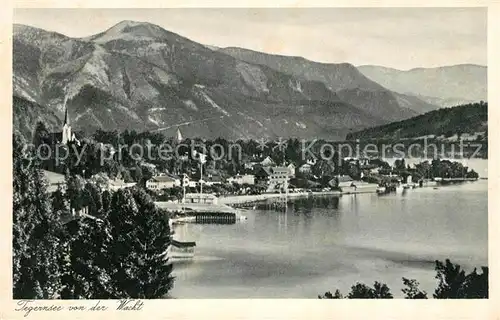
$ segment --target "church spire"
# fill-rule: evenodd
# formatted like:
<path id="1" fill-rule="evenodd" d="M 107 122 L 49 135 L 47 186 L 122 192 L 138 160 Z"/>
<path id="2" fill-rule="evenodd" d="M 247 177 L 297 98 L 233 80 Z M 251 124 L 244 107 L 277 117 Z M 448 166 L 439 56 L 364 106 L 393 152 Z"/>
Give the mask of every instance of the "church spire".
<path id="1" fill-rule="evenodd" d="M 70 125 L 70 121 L 69 117 L 67 103 L 66 105 L 67 98 L 65 97 L 64 101 L 65 115 L 64 124 L 62 125 L 68 125 L 68 126 Z"/>
<path id="2" fill-rule="evenodd" d="M 179 128 L 177 128 L 177 138 L 178 142 L 180 142 L 184 139 L 183 138 L 182 136 Z"/>
<path id="3" fill-rule="evenodd" d="M 66 103 L 67 99 L 66 96 L 64 102 L 65 113 L 65 117 L 63 126 L 62 131 L 62 142 L 63 144 L 67 144 L 69 141 L 73 141 L 73 135 L 71 131 L 70 121 L 69 116 L 67 105 Z"/>
<path id="4" fill-rule="evenodd" d="M 70 124 L 69 121 L 70 123 L 69 119 L 68 110 L 66 106 L 65 114 L 64 125 L 68 125 Z"/>

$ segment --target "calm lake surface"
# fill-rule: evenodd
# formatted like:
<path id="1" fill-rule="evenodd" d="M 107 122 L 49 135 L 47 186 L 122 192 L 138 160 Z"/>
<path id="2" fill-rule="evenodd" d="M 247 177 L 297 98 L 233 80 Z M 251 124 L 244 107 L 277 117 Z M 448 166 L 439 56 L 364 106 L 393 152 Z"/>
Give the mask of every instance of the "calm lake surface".
<path id="1" fill-rule="evenodd" d="M 378 195 L 373 194 L 346 195 L 339 197 L 318 198 L 298 200 L 289 206 L 287 214 L 269 210 L 251 210 L 243 212 L 249 219 L 232 225 L 188 224 L 176 227 L 176 239 L 197 241 L 196 258 L 190 263 L 175 265 L 174 272 L 176 279 L 171 295 L 176 298 L 317 298 L 318 294 L 339 289 L 345 294 L 356 281 L 372 285 L 375 280 L 387 283 L 395 297 L 401 297 L 402 277 L 413 278 L 420 282 L 420 287 L 431 296 L 436 284 L 434 266 L 434 261 L 448 258 L 468 269 L 488 264 L 488 239 L 487 180 L 442 187 L 413 189 L 401 194 Z M 472 167 L 483 176 L 486 169 Z"/>

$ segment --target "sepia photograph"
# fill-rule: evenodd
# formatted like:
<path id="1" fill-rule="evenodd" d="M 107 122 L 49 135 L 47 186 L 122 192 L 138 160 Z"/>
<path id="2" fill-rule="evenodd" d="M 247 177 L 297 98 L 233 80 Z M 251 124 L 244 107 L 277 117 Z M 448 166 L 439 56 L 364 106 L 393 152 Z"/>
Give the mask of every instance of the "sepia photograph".
<path id="1" fill-rule="evenodd" d="M 344 8 L 162 8 L 152 9 L 18 8 L 13 11 L 12 42 L 12 245 L 12 297 L 20 300 L 147 299 L 489 299 L 488 228 L 488 7 L 348 7 Z M 140 301 L 124 300 L 119 309 L 140 308 Z"/>

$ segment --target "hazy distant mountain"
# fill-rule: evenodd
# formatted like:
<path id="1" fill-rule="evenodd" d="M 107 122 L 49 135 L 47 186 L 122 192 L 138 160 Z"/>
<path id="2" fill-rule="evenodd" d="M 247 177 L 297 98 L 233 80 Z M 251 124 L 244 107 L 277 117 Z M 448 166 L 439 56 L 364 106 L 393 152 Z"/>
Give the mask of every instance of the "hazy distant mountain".
<path id="1" fill-rule="evenodd" d="M 302 80 L 319 81 L 325 84 L 330 90 L 335 91 L 342 100 L 358 107 L 382 119 L 392 121 L 406 118 L 438 108 L 415 97 L 397 95 L 375 82 L 369 79 L 361 73 L 352 65 L 347 63 L 335 64 L 320 63 L 308 60 L 301 57 L 294 57 L 268 54 L 240 48 L 230 47 L 221 49 L 218 51 L 226 53 L 238 59 L 257 64 L 268 66 L 275 70 L 291 75 Z"/>
<path id="2" fill-rule="evenodd" d="M 364 75 L 391 90 L 396 92 L 414 95 L 432 104 L 437 104 L 445 107 L 477 101 L 487 101 L 487 67 L 478 65 L 466 64 L 461 65 L 447 66 L 435 68 L 418 68 L 405 71 L 389 68 L 377 66 L 359 66 L 358 68 Z"/>
<path id="3" fill-rule="evenodd" d="M 184 136 L 225 137 L 230 139 L 284 136 L 342 138 L 352 129 L 360 129 L 416 115 L 420 102 L 411 98 L 405 101 L 361 74 L 350 64 L 330 65 L 317 64 L 298 57 L 288 64 L 291 70 L 302 68 L 302 73 L 280 71 L 265 64 L 250 63 L 182 37 L 153 24 L 130 21 L 124 21 L 95 36 L 79 39 L 23 25 L 14 25 L 13 79 L 14 94 L 47 108 L 47 114 L 54 114 L 62 118 L 66 98 L 72 124 L 79 130 L 92 131 L 99 128 L 121 130 L 125 129 L 146 130 L 163 129 L 172 136 L 179 125 Z"/>

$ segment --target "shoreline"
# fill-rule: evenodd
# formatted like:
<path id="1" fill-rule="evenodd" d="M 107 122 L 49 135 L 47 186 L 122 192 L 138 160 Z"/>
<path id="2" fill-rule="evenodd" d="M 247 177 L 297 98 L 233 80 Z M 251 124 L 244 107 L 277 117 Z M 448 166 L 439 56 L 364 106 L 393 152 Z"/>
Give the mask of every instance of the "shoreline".
<path id="1" fill-rule="evenodd" d="M 370 187 L 360 187 L 357 189 L 351 189 L 348 191 L 325 191 L 305 193 L 306 192 L 298 193 L 289 193 L 287 198 L 292 199 L 313 197 L 326 196 L 335 196 L 340 197 L 344 195 L 363 194 L 377 194 L 376 188 Z M 222 205 L 237 205 L 262 201 L 284 197 L 284 194 L 265 193 L 267 194 L 253 195 L 240 195 L 234 196 L 232 195 L 218 198 L 218 203 Z M 439 183 L 429 183 L 417 188 L 429 188 L 441 186 Z M 481 179 L 479 179 L 470 182 L 476 181 Z"/>
<path id="2" fill-rule="evenodd" d="M 270 193 L 268 194 L 252 195 L 248 195 L 228 196 L 219 198 L 219 204 L 231 205 L 235 205 L 255 202 L 264 201 L 272 199 L 276 199 L 284 196 L 284 194 L 274 194 Z M 345 192 L 339 191 L 326 191 L 307 193 L 288 193 L 288 199 L 306 198 L 310 197 L 327 196 L 334 196 L 339 197 L 344 195 L 355 194 L 372 193 L 376 193 L 376 190 L 370 190 L 366 190 L 346 191 Z"/>
<path id="3" fill-rule="evenodd" d="M 180 211 L 184 208 L 192 212 L 200 213 L 205 212 L 237 213 L 236 208 L 243 205 L 250 205 L 259 202 L 282 198 L 286 195 L 278 193 L 263 193 L 265 194 L 253 195 L 232 195 L 219 197 L 217 203 L 212 204 L 190 203 L 185 204 L 174 202 L 155 202 L 155 204 L 161 208 L 171 212 Z M 288 193 L 288 199 L 296 199 L 314 197 L 322 197 L 326 196 L 337 197 L 341 197 L 345 195 L 368 194 L 377 194 L 377 188 L 370 184 L 369 186 L 358 186 L 357 189 L 349 187 L 342 191 L 332 191 L 302 192 Z M 432 182 L 416 188 L 425 188 L 440 187 L 440 183 Z"/>

